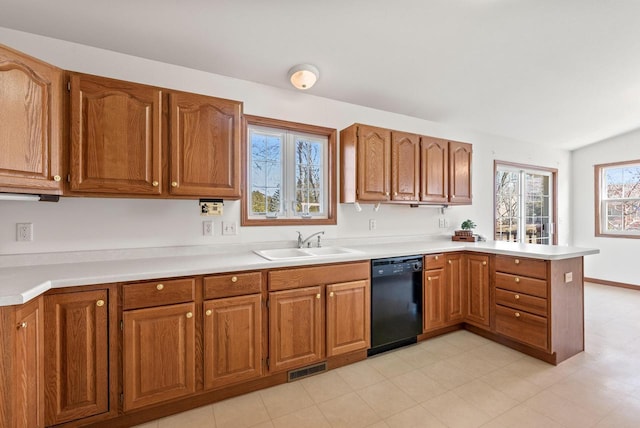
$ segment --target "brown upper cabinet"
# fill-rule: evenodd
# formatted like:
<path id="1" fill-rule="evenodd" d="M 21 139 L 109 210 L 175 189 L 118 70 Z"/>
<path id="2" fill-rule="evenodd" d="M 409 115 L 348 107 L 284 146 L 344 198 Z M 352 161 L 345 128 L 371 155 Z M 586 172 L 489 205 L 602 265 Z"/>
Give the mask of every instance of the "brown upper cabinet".
<path id="1" fill-rule="evenodd" d="M 471 161 L 472 145 L 359 124 L 355 124 L 341 131 L 341 176 L 342 182 L 341 203 L 361 202 L 460 204 L 471 204 Z"/>
<path id="2" fill-rule="evenodd" d="M 170 91 L 155 87 L 83 74 L 71 73 L 71 121 L 70 188 L 72 192 L 137 196 L 141 195 L 158 196 L 239 198 L 240 194 L 241 147 L 240 140 L 240 119 L 242 103 L 195 94 Z M 167 103 L 171 114 L 165 114 Z"/>
<path id="3" fill-rule="evenodd" d="M 63 112 L 63 74 L 62 70 L 21 53 L 0 45 L 0 116 L 2 120 L 0 137 L 0 191 L 5 192 L 56 194 L 62 194 L 62 161 L 61 147 L 63 136 L 62 116 Z"/>

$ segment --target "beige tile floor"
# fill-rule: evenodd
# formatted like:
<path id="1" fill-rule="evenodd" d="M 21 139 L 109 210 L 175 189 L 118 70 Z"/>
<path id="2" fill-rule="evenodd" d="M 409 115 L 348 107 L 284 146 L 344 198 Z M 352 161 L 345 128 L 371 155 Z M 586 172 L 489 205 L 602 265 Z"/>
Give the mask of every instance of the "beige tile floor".
<path id="1" fill-rule="evenodd" d="M 340 427 L 354 428 L 473 427 L 500 428 L 504 427 L 539 428 L 640 427 L 640 296 L 640 291 L 585 284 L 586 351 L 554 367 L 465 331 L 458 331 L 319 375 L 234 398 L 138 426 L 138 428 L 244 428 L 307 428 Z"/>

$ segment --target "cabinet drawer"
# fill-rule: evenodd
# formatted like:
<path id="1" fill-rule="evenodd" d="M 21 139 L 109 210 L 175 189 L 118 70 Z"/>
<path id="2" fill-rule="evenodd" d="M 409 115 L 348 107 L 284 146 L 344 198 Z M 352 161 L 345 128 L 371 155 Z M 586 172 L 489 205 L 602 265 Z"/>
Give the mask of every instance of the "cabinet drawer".
<path id="1" fill-rule="evenodd" d="M 426 270 L 436 269 L 440 268 L 444 268 L 444 254 L 431 254 L 424 256 L 424 264 L 423 269 Z"/>
<path id="2" fill-rule="evenodd" d="M 193 301 L 195 296 L 195 278 L 185 278 L 187 279 L 167 280 L 161 280 L 150 282 L 129 284 L 123 285 L 123 310 L 158 306 Z"/>
<path id="3" fill-rule="evenodd" d="M 542 280 L 497 272 L 495 276 L 495 285 L 496 287 L 520 293 L 530 294 L 537 297 L 546 298 L 547 296 L 547 282 Z"/>
<path id="4" fill-rule="evenodd" d="M 250 272 L 252 273 L 230 274 L 211 276 L 204 278 L 204 298 L 208 299 L 237 296 L 256 293 L 260 293 L 262 289 L 262 274 L 259 272 Z"/>
<path id="5" fill-rule="evenodd" d="M 353 281 L 358 280 L 369 279 L 370 273 L 370 262 L 364 262 L 316 266 L 310 267 L 269 271 L 268 276 L 268 283 L 269 291 L 274 291 L 306 287 L 322 284 L 328 284 Z"/>
<path id="6" fill-rule="evenodd" d="M 496 305 L 496 332 L 507 337 L 538 348 L 547 349 L 547 319 L 527 312 L 511 309 L 500 305 Z"/>
<path id="7" fill-rule="evenodd" d="M 542 260 L 526 258 L 522 258 L 507 256 L 495 256 L 495 271 L 510 273 L 512 274 L 526 276 L 542 279 L 547 279 L 547 265 L 546 261 Z"/>
<path id="8" fill-rule="evenodd" d="M 516 309 L 522 310 L 546 317 L 547 315 L 547 300 L 542 298 L 532 296 L 498 288 L 495 295 L 496 303 Z"/>

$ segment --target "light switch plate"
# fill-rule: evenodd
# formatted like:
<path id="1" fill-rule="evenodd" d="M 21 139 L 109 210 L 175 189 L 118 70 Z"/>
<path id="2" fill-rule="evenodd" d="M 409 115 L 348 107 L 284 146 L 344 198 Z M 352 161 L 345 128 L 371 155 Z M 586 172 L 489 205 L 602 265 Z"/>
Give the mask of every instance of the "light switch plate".
<path id="1" fill-rule="evenodd" d="M 237 223 L 232 221 L 223 221 L 222 224 L 222 235 L 236 235 L 237 233 Z"/>

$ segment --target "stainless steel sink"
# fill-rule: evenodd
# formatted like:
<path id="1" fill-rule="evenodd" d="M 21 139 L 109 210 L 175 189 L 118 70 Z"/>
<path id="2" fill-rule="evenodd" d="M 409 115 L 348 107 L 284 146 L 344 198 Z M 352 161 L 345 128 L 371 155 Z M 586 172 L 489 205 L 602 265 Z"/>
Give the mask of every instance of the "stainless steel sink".
<path id="1" fill-rule="evenodd" d="M 253 252 L 266 259 L 273 261 L 288 260 L 307 259 L 325 257 L 338 256 L 350 254 L 356 254 L 360 251 L 342 247 L 317 247 L 313 248 L 302 248 L 304 249 L 292 248 L 271 249 L 263 250 L 256 250 Z"/>

